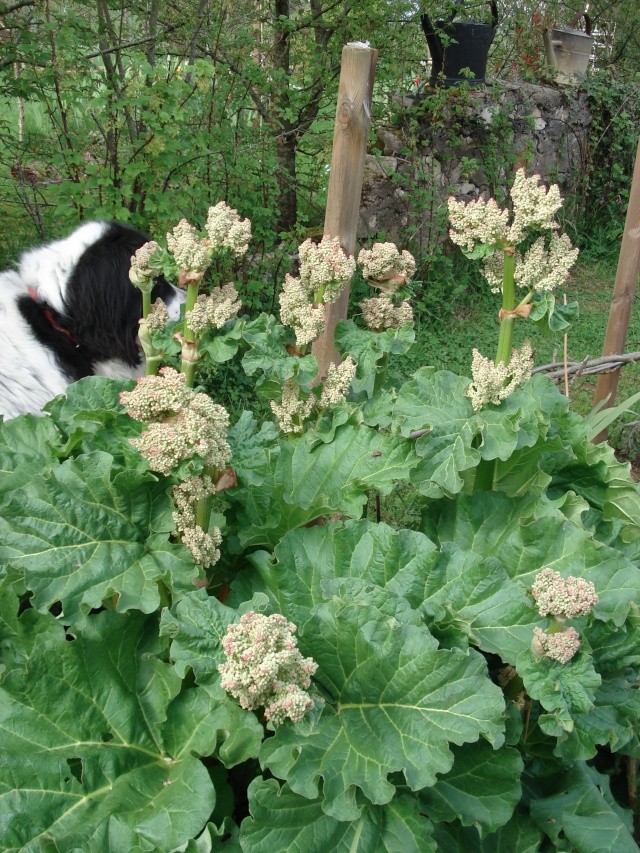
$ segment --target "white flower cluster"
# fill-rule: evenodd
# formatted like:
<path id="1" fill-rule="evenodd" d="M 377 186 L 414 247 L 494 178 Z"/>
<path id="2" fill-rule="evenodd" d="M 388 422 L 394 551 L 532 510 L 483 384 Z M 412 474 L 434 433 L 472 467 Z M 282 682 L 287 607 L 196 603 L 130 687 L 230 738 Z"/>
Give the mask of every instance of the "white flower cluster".
<path id="1" fill-rule="evenodd" d="M 231 318 L 237 316 L 241 306 L 236 288 L 231 282 L 215 288 L 208 295 L 203 294 L 199 295 L 193 309 L 186 313 L 187 325 L 198 338 L 210 328 L 220 329 Z"/>
<path id="2" fill-rule="evenodd" d="M 145 321 L 147 328 L 152 331 L 159 331 L 165 328 L 169 321 L 169 314 L 166 306 L 162 299 L 158 298 L 154 302 L 148 315 Z"/>
<path id="3" fill-rule="evenodd" d="M 451 226 L 450 233 L 451 240 L 468 252 L 472 251 L 478 243 L 490 246 L 500 246 L 506 239 L 508 229 L 509 211 L 501 209 L 494 199 L 485 200 L 479 199 L 466 203 L 457 201 L 451 196 L 448 200 L 449 217 Z"/>
<path id="4" fill-rule="evenodd" d="M 339 365 L 331 364 L 319 398 L 311 394 L 306 398 L 300 395 L 300 388 L 293 380 L 289 380 L 284 383 L 282 391 L 281 404 L 271 400 L 270 407 L 276 418 L 280 430 L 286 434 L 301 433 L 304 427 L 304 422 L 315 409 L 320 411 L 334 406 L 345 399 L 356 372 L 356 365 L 351 356 L 347 356 Z"/>
<path id="5" fill-rule="evenodd" d="M 339 238 L 332 238 L 325 234 L 318 245 L 308 238 L 299 247 L 299 256 L 300 264 L 299 273 L 300 281 L 311 300 L 315 300 L 319 293 L 324 303 L 332 303 L 337 299 L 344 286 L 350 281 L 355 271 L 356 265 L 355 260 L 347 255 L 341 247 Z"/>
<path id="6" fill-rule="evenodd" d="M 567 235 L 552 234 L 548 241 L 543 237 L 538 238 L 524 254 L 517 252 L 514 276 L 514 281 L 517 286 L 528 290 L 532 289 L 538 292 L 552 291 L 564 284 L 579 253 L 578 248 L 573 248 Z M 501 292 L 504 270 L 504 253 L 497 253 L 483 259 L 483 274 L 490 285 L 492 292 Z"/>
<path id="7" fill-rule="evenodd" d="M 330 364 L 328 370 L 327 377 L 324 382 L 322 392 L 317 404 L 319 409 L 325 409 L 336 405 L 345 399 L 351 385 L 351 383 L 356 373 L 356 364 L 350 355 L 349 355 L 339 364 Z"/>
<path id="8" fill-rule="evenodd" d="M 334 302 L 344 286 L 352 277 L 356 266 L 355 261 L 343 252 L 338 238 L 332 239 L 325 235 L 319 245 L 307 240 L 299 246 L 300 268 L 299 279 L 287 274 L 279 298 L 281 323 L 293 327 L 298 347 L 312 343 L 325 329 L 324 303 Z M 377 331 L 387 328 L 398 328 L 413 319 L 411 307 L 406 301 L 395 307 L 390 296 L 414 276 L 416 268 L 414 257 L 404 249 L 401 253 L 393 243 L 376 243 L 372 248 L 360 250 L 358 261 L 363 267 L 363 273 L 371 285 L 383 291 L 383 295 L 377 299 L 365 300 L 362 305 L 365 321 L 370 329 Z"/>
<path id="9" fill-rule="evenodd" d="M 314 407 L 315 400 L 313 396 L 301 399 L 299 386 L 292 380 L 288 380 L 283 384 L 281 404 L 271 401 L 270 406 L 280 429 L 285 434 L 302 432 L 305 419 L 310 415 Z"/>
<path id="10" fill-rule="evenodd" d="M 154 278 L 158 276 L 160 271 L 154 264 L 157 258 L 157 254 L 160 248 L 157 242 L 153 241 L 149 241 L 138 249 L 131 259 L 131 267 L 129 273 L 129 278 L 133 285 L 142 291 L 148 292 L 152 291 Z"/>
<path id="11" fill-rule="evenodd" d="M 510 193 L 513 209 L 513 220 L 507 236 L 507 241 L 512 245 L 519 244 L 529 229 L 552 230 L 559 227 L 554 217 L 562 205 L 562 201 L 558 185 L 554 184 L 547 188 L 540 183 L 540 175 L 534 175 L 527 179 L 523 169 L 518 169 Z"/>
<path id="12" fill-rule="evenodd" d="M 212 254 L 209 241 L 200 237 L 195 227 L 190 224 L 186 219 L 181 219 L 171 232 L 166 235 L 168 248 L 175 260 L 180 270 L 184 270 L 201 276 L 210 265 Z"/>
<path id="13" fill-rule="evenodd" d="M 186 279 L 186 283 L 199 280 L 210 265 L 214 255 L 218 250 L 228 249 L 236 257 L 241 257 L 246 253 L 251 236 L 251 222 L 247 219 L 242 220 L 236 210 L 230 207 L 223 201 L 209 208 L 206 225 L 207 237 L 201 237 L 195 227 L 182 218 L 178 224 L 167 236 L 167 245 L 180 270 L 190 273 L 191 277 Z"/>
<path id="14" fill-rule="evenodd" d="M 530 593 L 536 602 L 541 616 L 551 615 L 558 619 L 574 618 L 589 613 L 591 609 L 599 600 L 594 584 L 581 578 L 570 575 L 565 579 L 559 572 L 553 571 L 549 566 L 538 572 Z"/>
<path id="15" fill-rule="evenodd" d="M 227 661 L 219 666 L 222 687 L 240 702 L 241 707 L 250 710 L 265 707 L 265 718 L 275 726 L 280 725 L 288 718 L 298 723 L 307 711 L 313 707 L 313 701 L 307 692 L 318 665 L 310 658 L 303 658 L 298 649 L 295 637 L 296 626 L 280 614 L 266 616 L 250 611 L 242 616 L 239 623 L 230 625 L 221 643 Z"/>
<path id="16" fill-rule="evenodd" d="M 413 313 L 410 303 L 406 300 L 395 306 L 387 294 L 363 300 L 360 305 L 365 323 L 370 330 L 377 331 L 393 328 L 398 328 L 413 321 Z"/>
<path id="17" fill-rule="evenodd" d="M 119 398 L 121 404 L 132 418 L 142 422 L 150 422 L 156 420 L 163 420 L 173 416 L 187 404 L 193 392 L 186 385 L 186 376 L 169 367 L 162 367 L 158 375 L 146 376 L 139 379 L 134 389 L 130 392 L 122 391 Z"/>
<path id="18" fill-rule="evenodd" d="M 472 381 L 465 393 L 471 400 L 474 411 L 478 411 L 485 405 L 489 403 L 497 405 L 512 394 L 514 390 L 530 377 L 533 366 L 533 355 L 530 343 L 526 341 L 520 350 L 514 350 L 508 365 L 501 363 L 496 364 L 491 360 L 483 356 L 477 349 L 473 349 L 472 372 Z"/>
<path id="19" fill-rule="evenodd" d="M 229 417 L 225 409 L 212 401 L 207 395 L 186 387 L 183 376 L 171 368 L 163 367 L 158 376 L 141 377 L 133 391 L 120 393 L 120 401 L 131 416 L 148 424 L 147 429 L 137 438 L 130 439 L 130 443 L 148 460 L 151 469 L 163 474 L 168 474 L 182 462 L 196 457 L 200 459 L 207 468 L 220 470 L 226 466 L 231 457 L 231 451 L 226 439 Z"/>
<path id="20" fill-rule="evenodd" d="M 197 525 L 184 529 L 181 534 L 183 543 L 190 551 L 196 564 L 206 569 L 216 564 L 220 557 L 220 552 L 217 546 L 222 542 L 222 536 L 219 528 L 213 528 L 211 533 L 206 532 Z"/>
<path id="21" fill-rule="evenodd" d="M 416 270 L 415 258 L 406 250 L 400 252 L 395 244 L 390 242 L 384 243 L 374 243 L 371 249 L 362 249 L 358 256 L 358 262 L 362 267 L 362 275 L 372 286 L 389 293 L 394 292 L 413 278 Z"/>
<path id="22" fill-rule="evenodd" d="M 550 634 L 538 627 L 534 628 L 531 650 L 536 657 L 546 657 L 562 664 L 568 663 L 575 655 L 580 647 L 580 635 L 575 629 L 570 627 Z"/>
<path id="23" fill-rule="evenodd" d="M 553 616 L 552 625 L 548 631 L 535 627 L 531 649 L 536 658 L 545 656 L 562 664 L 569 662 L 580 648 L 580 634 L 572 627 L 563 627 L 562 623 L 567 619 L 587 615 L 599 600 L 594 584 L 581 578 L 570 575 L 565 578 L 549 567 L 545 567 L 537 574 L 531 589 L 531 594 L 537 605 L 540 616 Z"/>
<path id="24" fill-rule="evenodd" d="M 196 509 L 198 502 L 215 494 L 215 484 L 210 476 L 189 478 L 173 487 L 172 494 L 176 509 L 173 514 L 173 520 L 184 544 L 189 548 L 196 564 L 206 569 L 218 562 L 220 553 L 217 546 L 223 541 L 219 528 L 214 528 L 209 532 L 205 532 L 196 522 Z"/>
<path id="25" fill-rule="evenodd" d="M 466 203 L 449 198 L 448 203 L 451 227 L 450 239 L 470 254 L 479 243 L 496 250 L 483 259 L 483 274 L 489 283 L 493 292 L 501 292 L 504 270 L 504 250 L 515 251 L 516 261 L 514 279 L 517 286 L 536 291 L 551 291 L 565 282 L 578 254 L 566 235 L 559 236 L 555 233 L 559 226 L 554 217 L 562 205 L 559 187 L 555 184 L 547 188 L 540 183 L 540 176 L 526 177 L 523 169 L 518 169 L 510 192 L 513 214 L 511 221 L 508 209 L 500 209 L 494 199 L 485 200 L 481 199 Z M 530 232 L 545 231 L 550 235 L 540 237 L 523 253 L 514 249 Z"/>
<path id="26" fill-rule="evenodd" d="M 236 210 L 228 206 L 225 201 L 221 201 L 216 205 L 209 208 L 208 213 L 206 228 L 213 249 L 229 249 L 235 257 L 241 257 L 246 254 L 251 237 L 251 223 L 249 219 L 241 219 Z"/>
<path id="27" fill-rule="evenodd" d="M 322 333 L 325 327 L 325 312 L 324 305 L 312 303 L 307 289 L 298 278 L 286 273 L 282 291 L 279 295 L 280 311 L 280 318 L 283 324 L 291 326 L 295 334 L 297 346 L 303 346 L 312 342 Z"/>
<path id="28" fill-rule="evenodd" d="M 539 238 L 522 257 L 518 256 L 516 261 L 515 278 L 516 284 L 524 288 L 533 289 L 539 292 L 546 291 L 551 291 L 562 285 L 567 279 L 571 268 L 574 264 L 579 253 L 578 248 L 573 248 L 567 234 L 559 235 L 553 234 L 549 241 L 548 250 L 544 238 Z"/>

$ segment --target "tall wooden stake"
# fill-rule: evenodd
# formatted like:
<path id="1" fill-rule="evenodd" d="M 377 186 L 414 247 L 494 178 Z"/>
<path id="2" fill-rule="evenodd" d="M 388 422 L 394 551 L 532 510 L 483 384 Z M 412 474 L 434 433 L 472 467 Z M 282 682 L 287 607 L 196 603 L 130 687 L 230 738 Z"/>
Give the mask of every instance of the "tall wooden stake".
<path id="1" fill-rule="evenodd" d="M 640 140 L 637 149 L 628 206 L 620 252 L 613 295 L 603 350 L 603 357 L 624 352 L 626 338 L 640 267 Z M 619 375 L 619 368 L 608 373 L 599 374 L 593 402 L 594 406 L 606 399 L 606 407 L 614 405 Z M 603 430 L 594 440 L 595 444 L 607 439 L 607 430 Z"/>
<path id="2" fill-rule="evenodd" d="M 343 47 L 333 143 L 324 231 L 326 235 L 339 238 L 343 250 L 350 256 L 355 254 L 356 238 L 360 206 L 364 163 L 370 118 L 372 93 L 378 52 L 361 43 L 350 43 Z M 326 377 L 329 365 L 338 362 L 340 358 L 334 343 L 335 328 L 339 320 L 346 319 L 349 294 L 348 286 L 336 302 L 326 307 L 326 330 L 313 344 L 312 351 L 318 360 L 320 378 Z"/>

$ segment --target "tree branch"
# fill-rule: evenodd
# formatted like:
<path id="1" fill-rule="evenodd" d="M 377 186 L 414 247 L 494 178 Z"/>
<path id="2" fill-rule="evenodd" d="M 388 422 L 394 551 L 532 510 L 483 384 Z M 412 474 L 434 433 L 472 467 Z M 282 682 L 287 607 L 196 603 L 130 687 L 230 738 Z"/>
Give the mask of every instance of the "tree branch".
<path id="1" fill-rule="evenodd" d="M 124 50 L 129 48 L 147 44 L 157 40 L 166 36 L 178 28 L 176 24 L 168 27 L 159 35 L 151 36 L 123 43 L 110 47 L 99 50 L 90 54 L 86 54 L 83 58 L 87 60 L 98 57 L 102 57 L 108 54 Z"/>

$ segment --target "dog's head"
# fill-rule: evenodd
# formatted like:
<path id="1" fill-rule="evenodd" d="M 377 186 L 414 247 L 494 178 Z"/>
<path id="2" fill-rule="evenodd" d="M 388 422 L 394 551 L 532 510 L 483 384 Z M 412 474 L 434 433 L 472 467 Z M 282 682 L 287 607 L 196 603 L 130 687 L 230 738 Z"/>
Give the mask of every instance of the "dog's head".
<path id="1" fill-rule="evenodd" d="M 81 226 L 67 238 L 28 252 L 21 257 L 18 273 L 29 289 L 33 305 L 26 306 L 31 324 L 39 336 L 56 337 L 56 348 L 74 363 L 74 378 L 91 373 L 120 377 L 138 374 L 141 361 L 138 332 L 142 306 L 140 292 L 130 283 L 129 272 L 132 255 L 150 238 L 145 234 L 125 224 L 111 222 L 90 222 Z M 185 295 L 161 276 L 157 279 L 152 294 L 152 300 L 160 298 L 166 303 L 171 319 L 177 319 Z"/>

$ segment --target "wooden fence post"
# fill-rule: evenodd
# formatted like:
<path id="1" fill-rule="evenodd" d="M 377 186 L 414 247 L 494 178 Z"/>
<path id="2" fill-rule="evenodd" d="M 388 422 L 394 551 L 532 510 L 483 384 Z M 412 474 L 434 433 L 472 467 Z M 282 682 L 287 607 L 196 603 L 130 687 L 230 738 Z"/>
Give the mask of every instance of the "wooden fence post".
<path id="1" fill-rule="evenodd" d="M 339 237 L 342 248 L 350 256 L 354 255 L 360 206 L 364 163 L 370 119 L 372 94 L 378 52 L 362 43 L 348 43 L 342 50 L 341 66 L 324 230 L 324 234 L 333 237 Z M 326 306 L 326 329 L 313 345 L 311 350 L 317 359 L 319 368 L 318 376 L 322 379 L 326 377 L 329 365 L 340 361 L 334 342 L 335 327 L 338 321 L 346 318 L 349 295 L 348 285 L 335 303 Z"/>
<path id="2" fill-rule="evenodd" d="M 624 353 L 627 332 L 640 268 L 640 141 L 639 139 L 631 186 L 628 206 L 618 263 L 615 283 L 602 356 Z M 605 407 L 613 406 L 615 400 L 620 368 L 599 375 L 593 401 L 594 406 L 606 400 Z M 607 439 L 606 428 L 594 440 L 595 444 Z"/>

